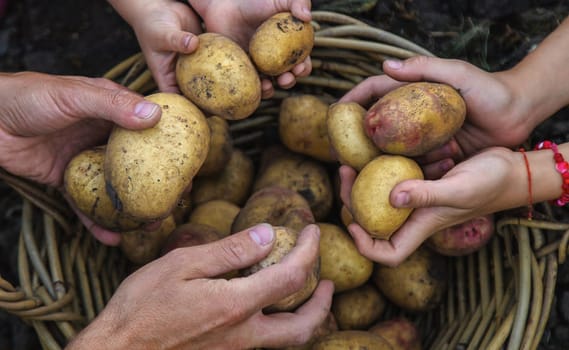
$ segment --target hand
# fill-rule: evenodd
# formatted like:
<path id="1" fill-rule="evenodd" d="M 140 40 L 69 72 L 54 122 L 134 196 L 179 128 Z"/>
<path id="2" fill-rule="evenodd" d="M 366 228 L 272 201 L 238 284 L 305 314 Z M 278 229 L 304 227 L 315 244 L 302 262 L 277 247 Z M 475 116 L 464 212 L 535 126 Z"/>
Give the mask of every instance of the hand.
<path id="1" fill-rule="evenodd" d="M 517 97 L 515 88 L 510 85 L 509 72 L 488 73 L 464 61 L 443 59 L 423 56 L 417 56 L 404 61 L 385 61 L 383 65 L 385 75 L 368 78 L 345 95 L 340 101 L 354 101 L 364 105 L 371 103 L 391 90 L 407 82 L 420 81 L 431 81 L 449 84 L 459 90 L 467 105 L 467 118 L 461 129 L 457 132 L 452 140 L 445 145 L 417 159 L 420 164 L 429 166 L 424 168 L 426 178 L 439 178 L 458 162 L 484 148 L 495 146 L 511 147 L 521 144 L 528 137 L 534 125 L 529 125 L 523 102 Z"/>
<path id="2" fill-rule="evenodd" d="M 66 164 L 80 151 L 104 143 L 113 123 L 132 129 L 140 129 L 152 126 L 159 120 L 161 113 L 160 108 L 122 86 L 105 79 L 50 75 L 26 72 L 14 74 L 0 74 L 0 95 L 4 101 L 0 107 L 0 166 L 13 174 L 44 184 L 60 188 Z M 105 244 L 118 244 L 118 235 L 96 226 L 82 215 L 84 224 Z"/>
<path id="3" fill-rule="evenodd" d="M 316 327 L 328 316 L 334 285 L 329 281 L 321 281 L 311 298 L 294 312 L 263 314 L 263 308 L 301 289 L 318 255 L 319 229 L 314 225 L 309 225 L 301 232 L 295 248 L 280 262 L 247 277 L 228 280 L 213 277 L 250 266 L 264 258 L 271 251 L 274 241 L 274 233 L 270 225 L 262 224 L 210 244 L 173 250 L 165 256 L 146 265 L 124 280 L 101 314 L 69 345 L 69 349 L 92 348 L 94 344 L 101 348 L 147 348 L 238 349 L 295 345 L 308 341 Z"/>
<path id="4" fill-rule="evenodd" d="M 189 0 L 190 4 L 201 17 L 208 32 L 216 32 L 227 36 L 235 41 L 247 51 L 249 40 L 259 25 L 273 15 L 280 12 L 290 11 L 296 17 L 304 21 L 311 21 L 311 15 L 310 10 L 311 4 L 310 0 L 280 0 L 276 1 L 254 0 Z M 305 61 L 295 66 L 291 72 L 284 73 L 277 78 L 278 86 L 287 89 L 295 85 L 297 77 L 308 76 L 313 68 L 309 56 Z M 262 90 L 263 98 L 269 98 L 274 93 L 272 83 L 265 78 L 262 83 Z"/>
<path id="5" fill-rule="evenodd" d="M 457 165 L 440 179 L 435 181 L 413 180 L 403 181 L 393 188 L 390 194 L 390 202 L 395 207 L 415 208 L 407 220 L 392 236 L 389 241 L 373 239 L 358 223 L 350 224 L 348 228 L 361 254 L 374 261 L 392 266 L 398 265 L 417 249 L 429 236 L 443 229 L 477 217 L 512 207 L 512 199 L 519 197 L 520 188 L 525 188 L 527 181 L 525 173 L 516 173 L 513 169 L 524 169 L 514 165 L 524 163 L 519 154 L 504 148 L 491 148 Z M 345 206 L 351 207 L 350 194 L 357 173 L 349 166 L 342 166 L 340 170 L 341 184 L 341 197 Z"/>

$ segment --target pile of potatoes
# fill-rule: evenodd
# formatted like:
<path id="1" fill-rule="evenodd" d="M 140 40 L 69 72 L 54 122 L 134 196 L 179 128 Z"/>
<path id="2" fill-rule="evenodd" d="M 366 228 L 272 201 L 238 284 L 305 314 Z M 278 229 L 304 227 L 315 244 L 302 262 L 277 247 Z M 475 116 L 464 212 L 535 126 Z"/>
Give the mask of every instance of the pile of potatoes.
<path id="1" fill-rule="evenodd" d="M 278 114 L 278 139 L 257 158 L 235 145 L 229 126 L 250 116 L 259 108 L 261 96 L 260 74 L 275 76 L 290 69 L 309 55 L 315 42 L 312 24 L 301 22 L 286 12 L 273 17 L 259 27 L 247 52 L 230 39 L 218 34 L 206 33 L 199 36 L 200 46 L 194 53 L 179 56 L 176 68 L 177 81 L 182 94 L 156 93 L 145 98 L 162 106 L 162 118 L 156 126 L 139 132 L 114 127 L 106 144 L 83 152 L 69 163 L 65 173 L 65 190 L 74 206 L 100 226 L 122 233 L 121 249 L 134 266 L 141 266 L 174 249 L 210 243 L 259 223 L 273 224 L 276 234 L 274 249 L 264 260 L 246 269 L 219 276 L 226 279 L 248 275 L 280 261 L 295 245 L 298 233 L 308 224 L 317 224 L 321 230 L 320 257 L 302 290 L 266 308 L 265 312 L 292 311 L 308 299 L 321 279 L 334 281 L 335 292 L 330 315 L 307 344 L 286 349 L 420 349 L 422 337 L 412 320 L 400 316 L 399 310 L 408 315 L 431 311 L 439 306 L 446 291 L 448 277 L 446 255 L 456 251 L 462 240 L 449 247 L 448 231 L 419 249 L 398 267 L 390 267 L 375 263 L 360 254 L 346 227 L 352 221 L 357 222 L 376 239 L 388 239 L 411 213 L 411 209 L 394 209 L 389 203 L 389 192 L 399 181 L 424 178 L 421 169 L 411 157 L 422 154 L 446 142 L 464 121 L 465 107 L 460 95 L 451 87 L 430 83 L 408 84 L 386 95 L 368 110 L 354 103 L 330 104 L 312 94 L 292 94 L 281 101 Z M 348 164 L 359 172 L 352 193 L 350 209 L 342 206 L 335 180 L 339 164 Z"/>

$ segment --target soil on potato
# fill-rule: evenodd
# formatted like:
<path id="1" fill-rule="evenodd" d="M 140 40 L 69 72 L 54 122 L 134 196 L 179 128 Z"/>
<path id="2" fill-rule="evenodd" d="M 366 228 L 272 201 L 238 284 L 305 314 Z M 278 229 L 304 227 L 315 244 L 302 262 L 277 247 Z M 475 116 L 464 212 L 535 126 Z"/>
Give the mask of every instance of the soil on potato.
<path id="1" fill-rule="evenodd" d="M 569 2 L 565 0 L 458 0 L 451 1 L 433 0 L 313 0 L 313 8 L 346 13 L 411 40 L 441 57 L 464 59 L 486 70 L 495 71 L 511 67 L 530 51 L 569 14 Z M 0 0 L 0 72 L 34 71 L 55 74 L 99 76 L 122 60 L 139 50 L 135 37 L 131 29 L 106 2 L 85 0 Z M 0 275 L 17 285 L 16 260 L 16 247 L 20 223 L 21 198 L 5 184 L 0 183 Z M 569 264 L 560 266 L 555 305 L 539 349 L 565 349 L 569 338 Z M 4 312 L 0 312 L 0 349 L 38 349 L 39 344 L 34 332 L 28 325 Z M 541 125 L 534 134 L 535 140 L 548 139 L 563 143 L 569 139 L 569 119 L 567 107 Z M 569 221 L 569 210 L 558 212 L 563 221 Z"/>

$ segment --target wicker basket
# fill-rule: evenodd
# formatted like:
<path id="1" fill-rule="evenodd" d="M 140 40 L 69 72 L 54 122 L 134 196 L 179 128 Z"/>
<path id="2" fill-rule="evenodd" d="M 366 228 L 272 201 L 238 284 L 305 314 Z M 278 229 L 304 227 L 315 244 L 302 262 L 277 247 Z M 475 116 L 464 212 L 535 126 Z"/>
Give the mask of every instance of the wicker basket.
<path id="1" fill-rule="evenodd" d="M 497 233 L 489 245 L 476 253 L 462 258 L 449 258 L 452 274 L 446 302 L 433 312 L 417 315 L 404 315 L 416 322 L 422 332 L 424 349 L 536 349 L 545 328 L 553 302 L 558 264 L 564 262 L 569 234 L 569 224 L 556 223 L 547 205 L 542 204 L 547 219 L 530 221 L 518 218 L 501 218 L 497 224 Z M 0 178 L 21 194 L 23 201 L 22 226 L 18 247 L 19 288 L 0 277 L 0 308 L 16 315 L 34 327 L 44 349 L 60 349 L 101 311 L 128 271 L 128 263 L 117 249 L 104 246 L 95 241 L 74 216 L 63 199 L 52 189 L 42 188 L 1 171 Z M 312 53 L 313 75 L 299 79 L 297 86 L 289 91 L 277 91 L 274 98 L 264 102 L 253 116 L 229 125 L 236 145 L 254 157 L 263 148 L 276 125 L 280 99 L 298 92 L 314 94 L 332 102 L 366 77 L 381 74 L 381 62 L 388 57 L 407 58 L 417 54 L 433 55 L 422 48 L 406 40 L 347 16 L 329 12 L 315 11 L 313 15 L 316 32 L 315 47 Z M 137 54 L 114 67 L 105 76 L 144 94 L 153 92 L 156 87 L 141 55 Z M 391 307 L 383 317 L 401 314 L 400 310 Z"/>

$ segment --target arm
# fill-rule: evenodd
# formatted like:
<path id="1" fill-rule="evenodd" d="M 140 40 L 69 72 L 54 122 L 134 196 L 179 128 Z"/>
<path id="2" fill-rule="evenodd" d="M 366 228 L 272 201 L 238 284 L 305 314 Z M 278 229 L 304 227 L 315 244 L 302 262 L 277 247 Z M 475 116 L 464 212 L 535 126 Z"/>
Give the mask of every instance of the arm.
<path id="1" fill-rule="evenodd" d="M 319 240 L 319 231 L 316 225 L 307 226 L 300 234 L 295 248 L 280 262 L 247 277 L 227 280 L 214 277 L 231 271 L 248 267 L 264 258 L 272 249 L 274 242 L 274 232 L 270 225 L 262 224 L 210 244 L 173 250 L 165 256 L 146 265 L 124 280 L 101 314 L 69 344 L 68 349 L 88 349 L 93 347 L 110 349 L 141 348 L 244 349 L 248 348 L 281 347 L 300 344 L 309 340 L 317 326 L 327 317 L 332 299 L 333 285 L 330 281 L 322 281 L 308 301 L 293 312 L 266 314 L 261 309 L 301 289 L 318 256 Z"/>
<path id="2" fill-rule="evenodd" d="M 391 191 L 390 200 L 394 207 L 406 207 L 415 208 L 408 220 L 394 234 L 389 241 L 381 240 L 373 240 L 358 224 L 351 224 L 348 228 L 362 254 L 375 261 L 390 265 L 398 265 L 432 234 L 445 228 L 480 216 L 504 210 L 528 205 L 529 201 L 528 176 L 523 155 L 505 148 L 492 148 L 460 163 L 439 180 L 431 181 L 411 180 L 400 183 Z M 562 193 L 562 178 L 556 170 L 551 149 L 527 152 L 532 178 L 533 203 L 559 198 Z M 352 169 L 344 166 L 340 170 L 342 181 L 342 200 L 349 208 L 351 187 L 356 175 Z M 569 159 L 569 143 L 558 146 L 565 159 Z"/>

